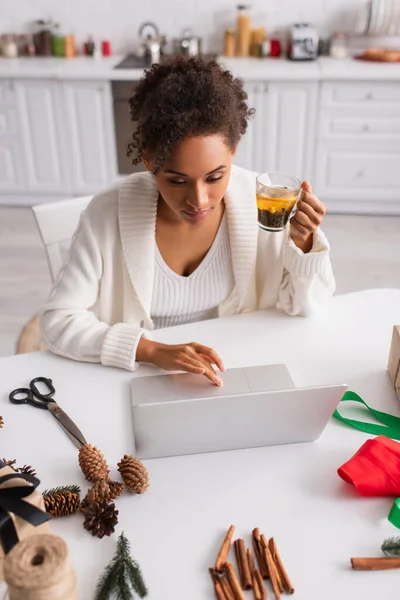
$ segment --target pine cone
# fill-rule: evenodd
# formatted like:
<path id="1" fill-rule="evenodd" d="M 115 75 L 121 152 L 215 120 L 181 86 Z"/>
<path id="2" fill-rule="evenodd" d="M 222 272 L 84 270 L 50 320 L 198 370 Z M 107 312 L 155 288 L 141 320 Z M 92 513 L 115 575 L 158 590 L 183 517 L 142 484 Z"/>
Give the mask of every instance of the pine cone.
<path id="1" fill-rule="evenodd" d="M 2 428 L 4 424 L 4 420 L 2 416 L 0 416 L 0 428 Z"/>
<path id="2" fill-rule="evenodd" d="M 82 446 L 79 451 L 79 464 L 82 471 L 88 481 L 94 482 L 100 479 L 107 479 L 110 470 L 103 454 L 94 446 L 88 444 Z"/>
<path id="3" fill-rule="evenodd" d="M 53 494 L 45 494 L 43 495 L 46 511 L 54 517 L 62 517 L 70 515 L 76 512 L 80 506 L 80 498 L 79 494 L 66 491 L 60 491 Z"/>
<path id="4" fill-rule="evenodd" d="M 116 482 L 110 479 L 100 479 L 94 483 L 92 487 L 88 491 L 81 505 L 81 510 L 83 513 L 87 506 L 93 503 L 110 502 L 122 494 L 124 484 L 122 483 Z"/>
<path id="5" fill-rule="evenodd" d="M 113 500 L 119 497 L 123 492 L 124 487 L 124 483 L 119 482 L 109 479 L 107 482 L 110 488 L 110 494 L 111 492 L 110 500 Z"/>
<path id="6" fill-rule="evenodd" d="M 149 478 L 148 473 L 143 463 L 133 456 L 124 455 L 124 457 L 118 464 L 118 469 L 126 486 L 132 493 L 141 494 L 147 490 L 149 486 Z"/>
<path id="7" fill-rule="evenodd" d="M 102 539 L 104 535 L 109 536 L 115 531 L 115 526 L 118 522 L 118 510 L 115 509 L 115 503 L 100 502 L 102 503 L 93 503 L 86 507 L 84 511 L 85 519 L 83 526 L 87 530 L 92 532 L 92 536 L 96 536 Z"/>

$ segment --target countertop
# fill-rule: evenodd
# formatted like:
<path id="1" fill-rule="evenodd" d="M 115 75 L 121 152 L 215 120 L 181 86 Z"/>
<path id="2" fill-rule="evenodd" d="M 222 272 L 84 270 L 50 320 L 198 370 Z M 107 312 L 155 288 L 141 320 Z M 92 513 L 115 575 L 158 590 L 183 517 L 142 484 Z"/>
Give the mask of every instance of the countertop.
<path id="1" fill-rule="evenodd" d="M 358 61 L 350 58 L 341 60 L 324 57 L 312 62 L 295 62 L 285 59 L 260 59 L 254 58 L 244 59 L 220 57 L 220 61 L 230 69 L 236 77 L 241 77 L 248 81 L 306 81 L 335 80 L 366 81 L 370 80 L 385 81 L 400 81 L 400 63 L 391 64 L 373 63 Z M 69 59 L 46 57 L 8 59 L 0 57 L 0 79 L 40 79 L 113 81 L 134 81 L 140 79 L 144 71 L 140 69 L 115 69 L 114 67 L 123 59 L 122 55 L 96 59 L 85 57 L 80 57 Z"/>

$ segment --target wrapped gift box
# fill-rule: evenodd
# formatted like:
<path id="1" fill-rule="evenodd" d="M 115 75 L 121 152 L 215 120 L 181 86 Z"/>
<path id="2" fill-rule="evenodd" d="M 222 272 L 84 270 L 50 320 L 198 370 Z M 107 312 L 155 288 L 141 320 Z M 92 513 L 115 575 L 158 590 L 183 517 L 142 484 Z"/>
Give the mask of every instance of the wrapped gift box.
<path id="1" fill-rule="evenodd" d="M 48 522 L 51 517 L 45 511 L 43 496 L 35 489 L 40 482 L 37 478 L 30 475 L 18 474 L 10 467 L 6 466 L 0 460 L 0 581 L 3 581 L 3 570 L 4 556 L 21 540 L 35 534 L 50 533 Z"/>
<path id="2" fill-rule="evenodd" d="M 396 325 L 398 326 L 394 326 L 391 345 L 388 366 L 388 370 L 396 392 L 400 401 L 400 325 Z"/>

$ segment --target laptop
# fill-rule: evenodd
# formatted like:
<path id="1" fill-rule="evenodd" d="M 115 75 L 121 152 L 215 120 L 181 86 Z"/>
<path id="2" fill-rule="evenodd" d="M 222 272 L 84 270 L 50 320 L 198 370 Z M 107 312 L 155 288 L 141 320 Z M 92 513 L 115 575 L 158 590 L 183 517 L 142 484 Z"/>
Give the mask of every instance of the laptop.
<path id="1" fill-rule="evenodd" d="M 345 384 L 314 387 L 296 388 L 285 365 L 265 365 L 267 366 L 231 369 L 221 374 L 224 383 L 222 387 L 213 386 L 204 376 L 184 373 L 133 378 L 131 382 L 131 391 L 135 453 L 138 458 L 145 459 L 248 448 L 313 441 L 319 438 L 347 388 Z"/>

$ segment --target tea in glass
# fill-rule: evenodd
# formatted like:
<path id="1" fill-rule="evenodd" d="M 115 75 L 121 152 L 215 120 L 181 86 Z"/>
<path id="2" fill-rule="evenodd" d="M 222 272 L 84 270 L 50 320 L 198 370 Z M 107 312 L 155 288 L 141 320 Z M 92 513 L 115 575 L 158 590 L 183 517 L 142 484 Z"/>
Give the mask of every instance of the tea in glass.
<path id="1" fill-rule="evenodd" d="M 281 173 L 263 173 L 257 177 L 256 187 L 258 215 L 258 223 L 259 227 L 265 230 L 275 232 L 282 231 L 286 226 L 293 212 L 301 190 L 301 182 L 297 178 Z"/>

